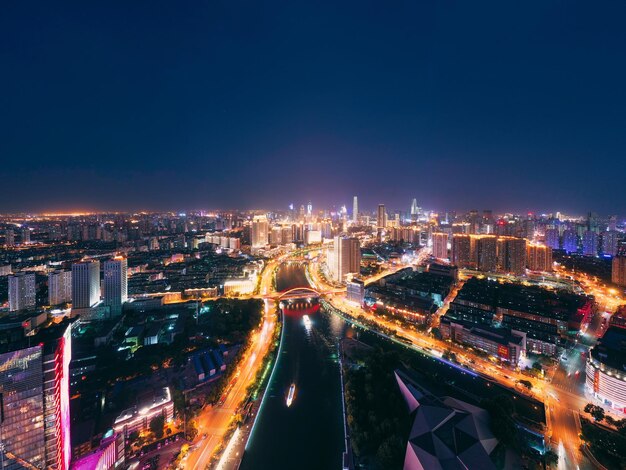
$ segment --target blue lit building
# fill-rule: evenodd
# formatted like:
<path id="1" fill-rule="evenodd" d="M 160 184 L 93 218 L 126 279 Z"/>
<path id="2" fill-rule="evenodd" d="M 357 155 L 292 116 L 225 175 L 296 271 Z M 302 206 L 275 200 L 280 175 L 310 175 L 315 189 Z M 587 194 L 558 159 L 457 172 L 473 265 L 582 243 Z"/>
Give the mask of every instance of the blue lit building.
<path id="1" fill-rule="evenodd" d="M 556 228 L 549 228 L 545 230 L 545 245 L 553 249 L 559 249 L 560 247 L 559 234 L 559 230 Z"/>
<path id="2" fill-rule="evenodd" d="M 566 252 L 570 253 L 574 253 L 578 252 L 578 237 L 576 231 L 571 229 L 563 231 L 563 248 Z"/>
<path id="3" fill-rule="evenodd" d="M 598 236 L 597 232 L 588 230 L 583 233 L 583 256 L 597 256 L 598 252 Z"/>
<path id="4" fill-rule="evenodd" d="M 619 238 L 619 232 L 615 230 L 609 230 L 602 233 L 602 249 L 603 255 L 608 256 L 614 256 L 617 254 Z"/>

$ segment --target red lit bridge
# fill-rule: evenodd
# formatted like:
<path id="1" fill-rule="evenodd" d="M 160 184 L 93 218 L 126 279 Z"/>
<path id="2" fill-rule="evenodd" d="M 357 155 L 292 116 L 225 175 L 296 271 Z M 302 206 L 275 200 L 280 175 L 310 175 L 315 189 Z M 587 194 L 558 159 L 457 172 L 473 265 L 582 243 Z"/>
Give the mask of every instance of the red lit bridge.
<path id="1" fill-rule="evenodd" d="M 336 293 L 332 290 L 326 291 L 319 291 L 310 287 L 306 286 L 301 287 L 294 287 L 284 291 L 279 292 L 275 292 L 271 294 L 264 295 L 263 298 L 278 300 L 299 299 L 318 298 L 324 295 Z"/>

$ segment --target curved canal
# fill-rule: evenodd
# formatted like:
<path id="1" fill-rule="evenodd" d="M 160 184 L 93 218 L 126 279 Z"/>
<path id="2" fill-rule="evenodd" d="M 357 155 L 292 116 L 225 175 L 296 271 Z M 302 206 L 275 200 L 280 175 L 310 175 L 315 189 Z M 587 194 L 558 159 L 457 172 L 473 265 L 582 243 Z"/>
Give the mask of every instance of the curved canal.
<path id="1" fill-rule="evenodd" d="M 310 308 L 300 312 L 294 304 L 284 315 L 284 327 L 281 351 L 259 415 L 245 452 L 241 467 L 245 470 L 274 468 L 323 469 L 340 469 L 344 443 L 341 385 L 337 349 L 338 341 L 345 334 L 346 324 L 341 318 L 318 311 L 312 314 Z M 281 265 L 278 271 L 276 281 L 277 290 L 282 291 L 295 287 L 309 286 L 304 267 L 300 265 Z M 291 406 L 286 405 L 291 384 L 296 386 Z M 310 315 L 311 325 L 308 329 L 303 320 L 303 311 Z"/>

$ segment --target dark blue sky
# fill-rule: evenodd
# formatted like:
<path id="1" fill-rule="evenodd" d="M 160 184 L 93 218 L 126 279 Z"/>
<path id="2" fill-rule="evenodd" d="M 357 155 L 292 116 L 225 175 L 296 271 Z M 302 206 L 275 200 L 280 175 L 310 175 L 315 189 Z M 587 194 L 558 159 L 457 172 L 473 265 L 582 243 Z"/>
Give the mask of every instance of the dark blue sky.
<path id="1" fill-rule="evenodd" d="M 626 3 L 581 1 L 493 2 L 400 1 L 396 2 L 340 1 L 162 1 L 124 1 L 116 2 L 4 2 L 0 16 L 0 211 L 63 209 L 187 209 L 205 207 L 277 208 L 311 199 L 316 206 L 349 203 L 353 194 L 359 195 L 363 206 L 385 202 L 388 206 L 407 209 L 413 196 L 426 208 L 595 211 L 626 215 Z"/>

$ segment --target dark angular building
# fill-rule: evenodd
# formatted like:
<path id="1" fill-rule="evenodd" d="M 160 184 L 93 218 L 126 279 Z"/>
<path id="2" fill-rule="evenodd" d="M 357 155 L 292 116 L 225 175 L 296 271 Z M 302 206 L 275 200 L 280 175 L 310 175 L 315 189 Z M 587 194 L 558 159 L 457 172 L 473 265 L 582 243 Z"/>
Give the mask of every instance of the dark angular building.
<path id="1" fill-rule="evenodd" d="M 398 386 L 414 419 L 409 436 L 403 469 L 408 470 L 436 469 L 447 470 L 475 469 L 488 470 L 497 468 L 491 457 L 499 442 L 490 430 L 490 418 L 488 412 L 481 408 L 451 397 L 438 398 L 430 394 L 400 370 L 396 370 L 395 375 Z"/>

